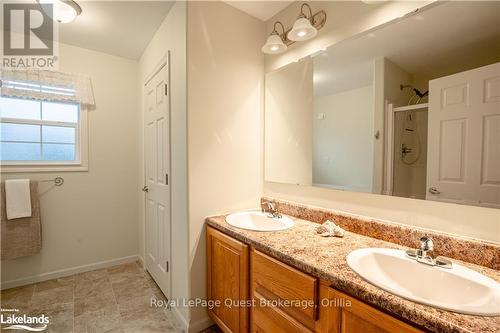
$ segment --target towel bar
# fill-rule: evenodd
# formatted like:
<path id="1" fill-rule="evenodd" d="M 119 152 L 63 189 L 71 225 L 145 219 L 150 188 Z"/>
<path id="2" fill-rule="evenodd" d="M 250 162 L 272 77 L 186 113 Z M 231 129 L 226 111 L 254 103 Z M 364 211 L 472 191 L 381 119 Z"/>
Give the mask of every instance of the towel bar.
<path id="1" fill-rule="evenodd" d="M 62 186 L 64 183 L 64 178 L 58 176 L 53 179 L 43 180 L 38 181 L 41 182 L 53 182 L 55 186 Z"/>

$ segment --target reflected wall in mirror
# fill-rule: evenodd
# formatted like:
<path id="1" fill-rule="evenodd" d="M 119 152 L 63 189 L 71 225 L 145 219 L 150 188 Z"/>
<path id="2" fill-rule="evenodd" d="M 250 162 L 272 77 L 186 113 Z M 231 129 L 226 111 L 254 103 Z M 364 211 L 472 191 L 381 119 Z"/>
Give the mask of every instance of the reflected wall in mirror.
<path id="1" fill-rule="evenodd" d="M 390 195 L 404 197 L 500 208 L 500 2 L 445 2 L 431 5 L 414 14 L 334 45 L 324 51 L 266 74 L 265 155 L 265 180 L 269 181 Z"/>

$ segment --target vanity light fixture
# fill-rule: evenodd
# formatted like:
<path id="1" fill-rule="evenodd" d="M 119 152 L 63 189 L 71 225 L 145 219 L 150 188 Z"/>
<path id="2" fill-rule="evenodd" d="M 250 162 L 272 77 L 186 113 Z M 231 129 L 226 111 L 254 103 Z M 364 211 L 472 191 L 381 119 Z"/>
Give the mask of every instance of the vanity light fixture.
<path id="1" fill-rule="evenodd" d="M 301 11 L 291 30 L 287 34 L 288 39 L 295 41 L 303 41 L 308 40 L 316 36 L 318 30 L 312 25 L 313 16 L 311 8 L 306 2 L 301 5 Z M 307 8 L 309 11 L 309 19 L 304 12 L 304 8 Z"/>
<path id="2" fill-rule="evenodd" d="M 283 24 L 279 21 L 278 21 L 274 23 L 274 25 L 273 30 L 271 34 L 268 38 L 265 44 L 261 49 L 263 53 L 270 54 L 278 54 L 283 52 L 287 50 L 287 46 L 284 42 L 282 36 L 285 36 L 285 30 Z M 280 35 L 276 29 L 277 25 L 280 25 L 282 30 L 282 34 Z"/>
<path id="3" fill-rule="evenodd" d="M 82 9 L 75 1 L 71 0 L 36 0 L 40 5 L 48 4 L 52 5 L 52 14 L 51 18 L 56 21 L 60 23 L 68 23 L 73 21 L 76 17 L 82 13 Z"/>
<path id="4" fill-rule="evenodd" d="M 304 41 L 313 38 L 317 33 L 326 23 L 326 12 L 323 10 L 317 12 L 313 14 L 311 8 L 308 4 L 305 3 L 301 5 L 301 12 L 291 29 L 286 30 L 281 22 L 277 21 L 274 23 L 273 30 L 271 34 L 262 48 L 262 52 L 268 54 L 278 54 L 286 51 L 288 46 L 289 46 L 297 41 Z M 309 11 L 309 19 L 304 13 L 304 9 L 306 6 Z M 277 25 L 280 25 L 282 30 L 281 35 L 277 30 Z"/>

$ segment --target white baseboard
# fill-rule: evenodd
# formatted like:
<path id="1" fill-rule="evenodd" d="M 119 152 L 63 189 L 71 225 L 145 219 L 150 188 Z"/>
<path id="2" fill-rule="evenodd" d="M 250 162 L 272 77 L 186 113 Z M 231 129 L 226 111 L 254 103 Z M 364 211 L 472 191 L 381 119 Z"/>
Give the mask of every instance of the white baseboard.
<path id="1" fill-rule="evenodd" d="M 137 256 L 139 261 L 144 269 L 145 269 L 146 265 L 145 267 L 145 262 L 144 258 L 140 255 Z"/>
<path id="2" fill-rule="evenodd" d="M 180 312 L 178 307 L 172 307 L 172 309 L 173 313 L 177 320 L 181 323 L 183 331 L 186 332 L 188 331 L 188 325 L 189 327 L 188 321 L 181 312 Z"/>
<path id="3" fill-rule="evenodd" d="M 0 289 L 6 289 L 30 284 L 67 276 L 80 273 L 98 269 L 110 267 L 116 265 L 122 264 L 139 260 L 141 258 L 137 255 L 136 255 L 108 260 L 90 264 L 79 266 L 69 268 L 46 273 L 44 273 L 27 277 L 8 281 L 2 281 Z"/>
<path id="4" fill-rule="evenodd" d="M 214 323 L 208 316 L 206 317 L 201 319 L 195 322 L 190 324 L 188 330 L 186 330 L 190 333 L 197 333 L 215 324 Z"/>

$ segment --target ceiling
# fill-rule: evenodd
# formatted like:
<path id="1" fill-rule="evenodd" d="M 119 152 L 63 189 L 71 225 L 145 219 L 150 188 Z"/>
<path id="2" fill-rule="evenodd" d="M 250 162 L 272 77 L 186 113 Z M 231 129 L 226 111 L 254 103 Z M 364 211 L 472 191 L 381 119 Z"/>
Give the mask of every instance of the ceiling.
<path id="1" fill-rule="evenodd" d="M 139 59 L 147 45 L 173 5 L 173 1 L 77 1 L 82 9 L 82 14 L 69 24 L 59 24 L 59 42 L 131 59 Z"/>
<path id="2" fill-rule="evenodd" d="M 361 36 L 333 45 L 324 52 L 314 56 L 315 94 L 320 95 L 330 94 L 372 84 L 373 70 L 373 60 L 384 57 L 396 64 L 407 72 L 416 76 L 431 79 L 486 65 L 500 60 L 500 2 L 462 2 L 458 1 L 440 4 L 417 14 Z"/>
<path id="3" fill-rule="evenodd" d="M 243 11 L 250 15 L 263 21 L 266 21 L 295 1 L 284 1 L 278 0 L 273 1 L 259 0 L 252 1 L 223 1 L 231 6 Z"/>
<path id="4" fill-rule="evenodd" d="M 92 1 L 76 0 L 82 9 L 82 14 L 71 23 L 59 25 L 59 42 L 106 53 L 135 60 L 139 59 L 147 45 L 171 8 L 175 1 L 160 0 L 152 1 L 129 0 L 123 1 L 96 0 Z M 223 1 L 226 3 L 263 21 L 267 20 L 286 7 L 294 1 Z"/>

